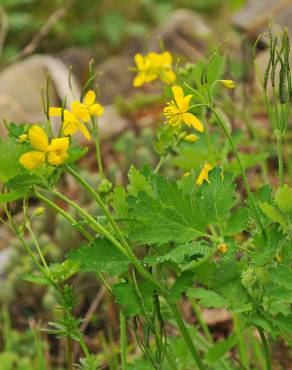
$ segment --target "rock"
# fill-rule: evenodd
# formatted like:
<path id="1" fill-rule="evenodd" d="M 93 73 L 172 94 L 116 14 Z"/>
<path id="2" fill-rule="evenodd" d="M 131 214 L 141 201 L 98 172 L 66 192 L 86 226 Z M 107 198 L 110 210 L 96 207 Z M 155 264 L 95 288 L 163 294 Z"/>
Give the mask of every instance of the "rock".
<path id="1" fill-rule="evenodd" d="M 134 65 L 133 56 L 127 55 L 121 55 L 117 56 L 114 56 L 107 59 L 103 62 L 97 65 L 97 74 L 98 72 L 97 80 L 100 91 L 100 99 L 102 103 L 107 104 L 111 103 L 116 96 L 120 95 L 124 96 L 128 96 L 132 94 L 134 90 L 132 83 L 133 79 L 135 75 L 133 72 L 129 71 L 129 67 Z"/>
<path id="2" fill-rule="evenodd" d="M 50 101 L 50 106 L 59 106 L 66 96 L 66 107 L 69 108 L 74 96 L 77 98 L 80 96 L 81 88 L 75 77 L 71 75 L 72 94 L 68 84 L 69 68 L 59 59 L 46 55 L 35 55 L 12 65 L 5 69 L 0 74 L 0 123 L 3 119 L 17 123 L 38 123 L 44 121 L 45 117 L 42 106 L 41 88 L 46 86 L 48 73 L 50 74 L 52 82 Z M 120 133 L 124 129 L 127 124 L 126 120 L 120 117 L 113 105 L 105 106 L 105 111 L 103 116 L 100 120 L 100 132 L 101 138 Z M 4 125 L 0 125 L 0 134 L 2 138 L 7 135 Z M 53 125 L 58 132 L 59 123 L 59 119 L 53 119 Z M 77 135 L 78 140 L 84 144 L 84 139 L 82 135 Z"/>
<path id="3" fill-rule="evenodd" d="M 55 106 L 59 104 L 59 99 L 67 98 L 67 105 L 69 105 L 73 99 L 69 90 L 68 81 L 69 69 L 63 62 L 53 57 L 46 55 L 35 55 L 17 63 L 13 64 L 5 69 L 0 74 L 0 122 L 3 122 L 3 118 L 16 123 L 37 123 L 43 121 L 45 117 L 42 106 L 42 101 L 41 88 L 46 86 L 48 73 L 50 74 L 52 82 L 50 98 L 51 105 Z M 75 95 L 79 93 L 80 88 L 74 76 L 72 79 L 72 87 Z M 1 136 L 5 135 L 5 131 L 2 124 L 0 131 Z"/>
<path id="4" fill-rule="evenodd" d="M 267 31 L 268 25 L 271 21 L 272 26 L 276 32 L 287 26 L 291 35 L 292 27 L 292 5 L 290 0 L 267 0 L 263 1 L 255 0 L 249 0 L 246 6 L 232 16 L 232 22 L 234 26 L 246 32 L 250 36 L 255 39 L 260 33 Z M 261 40 L 265 42 L 265 39 Z"/>
<path id="5" fill-rule="evenodd" d="M 192 11 L 187 9 L 179 9 L 174 11 L 170 17 L 153 32 L 150 42 L 150 49 L 158 51 L 160 50 L 160 41 L 162 39 L 165 49 L 176 55 L 183 56 L 190 60 L 194 60 L 194 58 L 202 58 L 202 51 L 205 50 L 205 42 L 212 37 L 214 38 L 214 33 L 204 20 L 199 15 Z"/>

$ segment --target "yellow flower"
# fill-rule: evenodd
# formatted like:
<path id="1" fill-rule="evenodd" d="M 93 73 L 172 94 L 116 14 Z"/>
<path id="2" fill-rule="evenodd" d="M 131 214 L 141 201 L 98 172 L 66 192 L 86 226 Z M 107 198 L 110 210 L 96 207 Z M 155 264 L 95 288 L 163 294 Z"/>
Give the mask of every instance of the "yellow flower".
<path id="1" fill-rule="evenodd" d="M 228 89 L 233 89 L 235 88 L 235 84 L 233 80 L 219 80 L 223 85 L 225 87 Z"/>
<path id="2" fill-rule="evenodd" d="M 202 132 L 204 128 L 202 124 L 193 114 L 188 112 L 190 108 L 190 101 L 193 95 L 189 95 L 185 96 L 182 88 L 176 85 L 172 87 L 172 91 L 174 96 L 174 101 L 169 102 L 164 109 L 164 114 L 167 119 L 167 123 L 172 126 L 181 126 L 182 122 L 188 126 L 192 126 L 198 131 Z"/>
<path id="3" fill-rule="evenodd" d="M 85 107 L 91 116 L 101 116 L 103 113 L 104 112 L 104 108 L 98 103 L 96 103 L 96 96 L 95 91 L 91 90 L 89 90 L 85 95 L 83 102 L 83 107 Z"/>
<path id="4" fill-rule="evenodd" d="M 51 144 L 49 144 L 48 136 L 44 130 L 40 126 L 34 125 L 28 130 L 28 139 L 31 145 L 35 150 L 26 153 L 20 156 L 19 161 L 24 167 L 30 170 L 34 170 L 44 164 L 47 158 L 48 163 L 52 165 L 59 165 L 63 163 L 68 159 L 68 155 L 67 151 L 69 147 L 69 138 L 60 138 L 52 139 Z"/>
<path id="5" fill-rule="evenodd" d="M 200 186 L 201 184 L 202 186 L 203 181 L 205 181 L 209 182 L 209 179 L 208 174 L 211 169 L 212 171 L 213 166 L 208 163 L 205 163 L 202 168 L 200 173 L 197 179 L 196 184 Z"/>
<path id="6" fill-rule="evenodd" d="M 90 119 L 90 115 L 87 108 L 83 106 L 83 104 L 75 100 L 71 105 L 72 112 L 66 109 L 63 110 L 63 115 L 64 115 L 62 127 L 62 131 L 64 135 L 69 136 L 74 135 L 79 129 L 81 132 L 87 140 L 90 140 L 90 134 L 85 124 L 81 120 L 87 123 Z M 62 116 L 62 108 L 49 107 L 49 114 L 52 118 L 53 116 L 60 117 Z"/>
<path id="7" fill-rule="evenodd" d="M 135 62 L 137 67 L 138 73 L 133 82 L 133 86 L 135 87 L 139 87 L 146 83 L 151 82 L 158 78 L 158 74 L 157 71 L 153 71 L 151 64 L 151 61 L 148 55 L 144 56 L 139 53 L 137 53 L 134 57 Z"/>
<path id="8" fill-rule="evenodd" d="M 172 69 L 172 56 L 168 51 L 164 51 L 164 52 L 160 54 L 151 52 L 144 56 L 138 53 L 134 57 L 137 68 L 138 73 L 136 77 L 133 82 L 133 87 L 139 87 L 146 83 L 151 82 L 159 78 L 165 83 L 170 84 L 176 80 L 176 76 Z"/>
<path id="9" fill-rule="evenodd" d="M 222 243 L 217 247 L 218 251 L 220 251 L 222 254 L 226 254 L 228 250 L 228 248 L 227 244 L 223 243 Z"/>
<path id="10" fill-rule="evenodd" d="M 199 138 L 197 135 L 193 134 L 188 134 L 190 135 L 186 135 L 184 138 L 185 141 L 190 142 L 196 142 Z"/>

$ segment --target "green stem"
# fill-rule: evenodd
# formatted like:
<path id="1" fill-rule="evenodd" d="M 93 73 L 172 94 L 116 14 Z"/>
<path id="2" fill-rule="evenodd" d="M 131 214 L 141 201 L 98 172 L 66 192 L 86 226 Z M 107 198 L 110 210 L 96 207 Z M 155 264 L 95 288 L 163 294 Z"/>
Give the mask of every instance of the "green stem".
<path id="1" fill-rule="evenodd" d="M 128 257 L 131 262 L 135 267 L 140 274 L 147 280 L 152 283 L 163 296 L 168 296 L 168 291 L 153 278 L 152 275 L 147 272 L 143 267 L 129 246 L 126 248 L 106 229 L 81 207 L 73 201 L 63 195 L 55 190 L 51 190 L 52 194 L 61 199 L 70 205 L 74 208 L 88 221 L 90 226 L 94 231 L 99 233 L 107 239 L 112 242 L 113 245 L 123 254 Z"/>
<path id="2" fill-rule="evenodd" d="M 201 359 L 199 354 L 196 349 L 194 345 L 191 337 L 184 322 L 182 318 L 182 315 L 178 308 L 176 304 L 168 300 L 168 304 L 170 308 L 178 326 L 186 344 L 191 352 L 193 358 L 199 370 L 205 370 L 205 367 Z"/>
<path id="3" fill-rule="evenodd" d="M 251 203 L 256 219 L 257 222 L 264 236 L 266 233 L 258 212 L 258 210 L 255 204 L 253 197 L 247 177 L 238 152 L 236 147 L 230 134 L 225 124 L 221 119 L 214 108 L 210 107 L 216 119 L 223 131 L 228 140 L 236 159 L 240 169 L 244 184 L 247 193 Z"/>
<path id="4" fill-rule="evenodd" d="M 160 169 L 163 164 L 164 161 L 166 157 L 165 156 L 161 156 L 163 157 L 160 157 L 160 159 L 154 170 L 154 173 L 158 173 Z"/>
<path id="5" fill-rule="evenodd" d="M 101 178 L 104 178 L 103 161 L 102 163 L 101 153 L 100 142 L 99 129 L 98 124 L 95 117 L 92 118 L 93 128 L 93 135 L 95 140 L 96 152 L 96 157 L 98 168 L 99 174 Z"/>
<path id="6" fill-rule="evenodd" d="M 283 138 L 282 134 L 278 134 L 277 136 L 276 134 L 277 140 L 277 146 L 278 162 L 279 180 L 281 187 L 284 183 L 284 178 L 283 159 Z"/>
<path id="7" fill-rule="evenodd" d="M 270 356 L 268 343 L 263 330 L 259 328 L 257 328 L 261 338 L 263 349 L 264 354 L 266 363 L 266 370 L 272 370 L 270 359 Z"/>
<path id="8" fill-rule="evenodd" d="M 121 370 L 127 370 L 127 340 L 126 323 L 126 319 L 123 313 L 120 310 L 119 318 L 120 316 L 120 339 L 121 359 Z"/>
<path id="9" fill-rule="evenodd" d="M 247 349 L 246 348 L 245 341 L 243 335 L 243 328 L 241 324 L 240 316 L 237 314 L 233 314 L 234 329 L 236 334 L 237 338 L 238 347 L 240 360 L 242 364 L 246 370 L 250 370 L 248 355 Z"/>
<path id="10" fill-rule="evenodd" d="M 30 225 L 29 221 L 27 221 L 26 224 L 26 228 L 28 229 L 32 239 L 34 243 L 41 261 L 45 269 L 48 273 L 49 276 L 49 268 L 46 262 L 45 258 L 43 254 L 40 246 L 36 238 L 34 233 L 31 228 Z"/>
<path id="11" fill-rule="evenodd" d="M 67 340 L 67 360 L 68 370 L 74 370 L 73 363 L 73 350 L 72 339 L 68 337 Z"/>
<path id="12" fill-rule="evenodd" d="M 136 269 L 145 280 L 151 283 L 155 286 L 157 290 L 165 299 L 171 308 L 174 315 L 175 319 L 187 345 L 195 361 L 200 370 L 204 370 L 205 369 L 201 361 L 185 325 L 176 306 L 170 301 L 169 296 L 169 291 L 165 288 L 142 266 L 140 262 L 135 255 L 130 247 L 126 242 L 125 247 L 117 240 L 101 225 L 89 214 L 82 208 L 77 204 L 71 200 L 55 190 L 51 190 L 52 194 L 61 199 L 70 205 L 74 208 L 88 221 L 91 228 L 95 231 L 99 233 L 112 242 L 115 247 L 122 253 L 127 256 Z"/>

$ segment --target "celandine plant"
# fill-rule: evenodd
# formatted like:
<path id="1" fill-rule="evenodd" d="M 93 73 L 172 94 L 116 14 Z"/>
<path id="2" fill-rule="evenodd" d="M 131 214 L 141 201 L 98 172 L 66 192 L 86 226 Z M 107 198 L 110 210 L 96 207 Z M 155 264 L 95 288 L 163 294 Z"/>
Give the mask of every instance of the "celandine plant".
<path id="1" fill-rule="evenodd" d="M 9 139 L 0 143 L 0 173 L 3 189 L 0 199 L 7 215 L 2 221 L 12 228 L 40 273 L 24 276 L 33 283 L 49 285 L 57 294 L 61 315 L 58 321 L 50 324 L 47 330 L 58 337 L 67 339 L 67 368 L 98 369 L 101 365 L 96 355 L 90 352 L 80 328 L 82 318 L 74 317 L 75 297 L 74 290 L 68 279 L 79 272 L 93 272 L 114 298 L 120 313 L 120 369 L 271 369 L 270 341 L 280 337 L 291 346 L 291 313 L 292 291 L 291 251 L 292 188 L 285 184 L 282 149 L 283 136 L 288 123 L 291 98 L 291 82 L 289 62 L 289 39 L 285 30 L 279 48 L 271 36 L 271 58 L 269 70 L 275 74 L 275 63 L 281 65 L 279 86 L 273 85 L 273 98 L 271 102 L 265 87 L 265 99 L 278 142 L 280 185 L 276 190 L 267 185 L 253 193 L 246 174 L 246 166 L 237 149 L 235 136 L 221 108 L 222 104 L 218 96 L 235 87 L 233 80 L 220 79 L 224 62 L 220 47 L 206 63 L 200 62 L 173 70 L 171 54 L 166 52 L 135 56 L 137 75 L 133 82 L 136 87 L 160 79 L 165 85 L 166 104 L 163 113 L 166 122 L 159 127 L 154 147 L 160 158 L 155 170 L 146 165 L 141 169 L 130 166 L 128 186 L 116 185 L 113 189 L 103 169 L 98 130 L 98 118 L 104 111 L 96 99 L 93 68 L 81 100 L 72 102 L 71 109 L 50 107 L 48 99 L 44 99 L 47 123 L 43 125 L 23 125 L 7 124 Z M 78 250 L 70 250 L 64 262 L 57 264 L 48 263 L 31 225 L 31 220 L 45 209 L 30 212 L 29 201 L 35 198 L 65 218 L 82 235 L 84 242 Z M 177 179 L 158 174 L 164 166 L 169 165 L 169 158 L 178 156 L 183 145 L 196 146 L 203 142 L 206 157 L 199 166 L 191 167 Z M 76 162 L 88 151 L 76 143 L 73 135 L 80 130 L 87 140 L 95 139 L 98 166 L 101 184 L 97 190 L 81 176 Z M 216 344 L 201 314 L 201 307 L 228 309 L 233 319 L 233 332 L 225 339 Z M 70 174 L 98 206 L 99 213 L 93 215 L 57 189 L 60 178 L 63 173 Z M 185 324 L 180 308 L 182 296 L 191 302 L 199 327 Z M 131 364 L 128 355 L 128 330 L 133 332 L 144 359 Z M 73 342 L 78 342 L 83 352 L 79 365 L 73 364 Z M 14 203 L 17 199 L 23 202 L 23 217 L 14 217 Z M 51 128 L 51 116 L 60 116 L 60 129 Z M 245 192 L 237 191 L 235 177 L 242 181 Z M 78 216 L 72 216 L 57 200 L 75 210 Z M 232 154 L 235 176 L 230 173 L 229 159 Z M 172 325 L 176 334 L 170 334 L 167 323 Z M 34 246 L 27 242 L 27 237 L 31 238 Z"/>

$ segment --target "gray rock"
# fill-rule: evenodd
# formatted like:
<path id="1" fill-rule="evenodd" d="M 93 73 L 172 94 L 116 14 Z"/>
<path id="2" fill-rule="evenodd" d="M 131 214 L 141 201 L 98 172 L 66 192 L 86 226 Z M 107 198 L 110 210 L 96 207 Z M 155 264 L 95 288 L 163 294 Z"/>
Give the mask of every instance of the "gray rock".
<path id="1" fill-rule="evenodd" d="M 162 39 L 165 49 L 176 55 L 183 56 L 194 61 L 194 58 L 198 58 L 202 57 L 201 51 L 205 49 L 205 41 L 214 36 L 214 33 L 208 24 L 204 21 L 202 17 L 190 10 L 186 9 L 179 9 L 174 11 L 170 17 L 153 32 L 150 42 L 150 49 L 158 51 L 160 50 L 160 41 Z"/>

